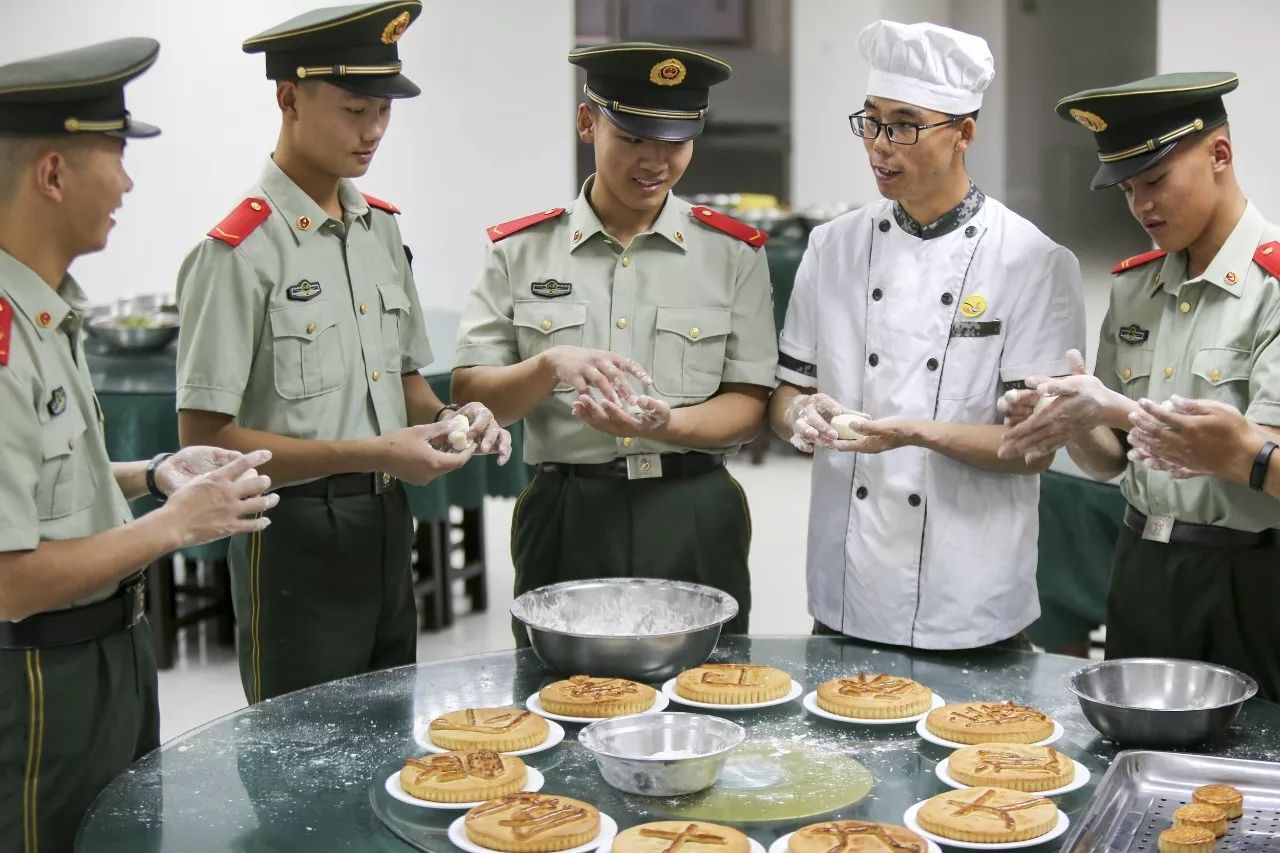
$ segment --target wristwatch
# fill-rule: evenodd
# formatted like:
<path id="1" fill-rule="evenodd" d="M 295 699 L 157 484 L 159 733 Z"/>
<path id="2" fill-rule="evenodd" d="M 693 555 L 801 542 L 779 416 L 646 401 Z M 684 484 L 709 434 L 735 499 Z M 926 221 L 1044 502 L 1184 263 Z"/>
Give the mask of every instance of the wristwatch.
<path id="1" fill-rule="evenodd" d="M 174 454 L 170 452 L 164 452 L 153 457 L 147 465 L 145 471 L 145 481 L 147 489 L 150 495 L 162 501 L 166 499 L 167 495 L 159 489 L 155 478 L 156 470 L 163 462 Z"/>
<path id="2" fill-rule="evenodd" d="M 1252 490 L 1263 491 L 1271 455 L 1278 448 L 1276 443 L 1268 441 L 1263 446 L 1255 458 L 1249 478 L 1249 485 Z"/>

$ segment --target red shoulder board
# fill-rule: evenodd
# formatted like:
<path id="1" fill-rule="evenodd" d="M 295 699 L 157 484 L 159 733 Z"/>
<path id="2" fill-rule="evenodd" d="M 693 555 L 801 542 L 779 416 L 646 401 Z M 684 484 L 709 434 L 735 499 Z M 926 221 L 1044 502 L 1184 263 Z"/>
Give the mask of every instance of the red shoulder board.
<path id="1" fill-rule="evenodd" d="M 1126 259 L 1115 265 L 1111 270 L 1111 274 L 1116 275 L 1147 263 L 1164 257 L 1168 253 L 1163 250 L 1152 250 Z"/>
<path id="2" fill-rule="evenodd" d="M 1280 278 L 1280 242 L 1273 241 L 1260 245 L 1257 249 L 1253 259 L 1260 266 L 1272 277 Z"/>
<path id="3" fill-rule="evenodd" d="M 392 214 L 399 214 L 402 212 L 396 206 L 386 201 L 365 193 L 361 194 L 370 206 Z"/>
<path id="4" fill-rule="evenodd" d="M 226 243 L 235 248 L 270 216 L 271 209 L 265 200 L 260 198 L 246 198 L 221 222 L 208 231 L 208 236 Z"/>
<path id="5" fill-rule="evenodd" d="M 11 304 L 6 300 L 0 297 L 0 366 L 7 366 L 9 361 L 9 354 L 11 343 L 11 335 L 13 311 Z"/>
<path id="6" fill-rule="evenodd" d="M 693 206 L 690 213 L 696 219 L 746 243 L 754 248 L 759 248 L 764 246 L 769 237 L 767 233 L 705 206 Z"/>
<path id="7" fill-rule="evenodd" d="M 558 207 L 545 210 L 538 213 L 528 215 L 514 220 L 489 227 L 487 233 L 491 241 L 495 243 L 518 232 L 540 223 L 557 217 L 564 213 L 564 207 Z"/>

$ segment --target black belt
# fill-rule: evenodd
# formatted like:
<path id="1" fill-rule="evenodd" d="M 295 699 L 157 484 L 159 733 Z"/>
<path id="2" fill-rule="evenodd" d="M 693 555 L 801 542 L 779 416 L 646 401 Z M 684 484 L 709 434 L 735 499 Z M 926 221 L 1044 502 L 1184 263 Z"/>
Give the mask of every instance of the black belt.
<path id="1" fill-rule="evenodd" d="M 37 614 L 17 622 L 0 622 L 0 649 L 14 650 L 43 649 L 73 645 L 132 629 L 145 615 L 145 582 L 141 575 L 136 575 L 111 597 L 103 601 L 68 609 Z"/>
<path id="2" fill-rule="evenodd" d="M 1167 516 L 1147 516 L 1131 506 L 1126 506 L 1124 525 L 1140 535 L 1142 539 L 1167 543 L 1192 544 L 1211 547 L 1230 548 L 1259 548 L 1276 547 L 1278 543 L 1274 529 L 1252 532 L 1217 526 L 1179 522 Z"/>
<path id="3" fill-rule="evenodd" d="M 282 499 L 289 497 L 344 497 L 381 494 L 389 490 L 399 482 L 397 478 L 386 472 L 366 472 L 335 475 L 292 486 L 287 486 L 276 490 Z"/>
<path id="4" fill-rule="evenodd" d="M 726 465 L 724 454 L 688 453 L 640 454 L 621 457 L 604 463 L 590 464 L 577 464 L 546 462 L 536 465 L 539 472 L 568 477 L 615 479 L 687 478 L 701 475 Z"/>

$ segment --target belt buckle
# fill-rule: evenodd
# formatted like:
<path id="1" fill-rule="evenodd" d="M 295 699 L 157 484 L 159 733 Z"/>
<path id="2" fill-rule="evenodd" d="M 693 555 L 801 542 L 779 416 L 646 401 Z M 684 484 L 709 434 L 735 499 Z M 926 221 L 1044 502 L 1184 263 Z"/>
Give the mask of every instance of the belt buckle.
<path id="1" fill-rule="evenodd" d="M 638 454 L 626 456 L 628 480 L 659 478 L 663 477 L 662 470 L 660 454 Z"/>
<path id="2" fill-rule="evenodd" d="M 139 582 L 128 589 L 127 594 L 131 600 L 127 615 L 125 629 L 131 629 L 141 622 L 145 614 L 146 603 L 145 594 L 145 583 Z"/>
<path id="3" fill-rule="evenodd" d="M 1174 517 L 1167 515 L 1148 515 L 1145 521 L 1141 536 L 1143 540 L 1159 542 L 1166 544 L 1170 542 L 1174 526 Z"/>
<path id="4" fill-rule="evenodd" d="M 380 494 L 390 489 L 394 478 L 389 472 L 375 472 L 375 493 Z"/>

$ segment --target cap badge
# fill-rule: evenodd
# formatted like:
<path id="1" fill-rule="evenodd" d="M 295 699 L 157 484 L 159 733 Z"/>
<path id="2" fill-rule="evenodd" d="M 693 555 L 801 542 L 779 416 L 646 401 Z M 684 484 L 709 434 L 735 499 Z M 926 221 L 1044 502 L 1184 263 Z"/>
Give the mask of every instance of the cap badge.
<path id="1" fill-rule="evenodd" d="M 1101 117 L 1091 112 L 1084 110 L 1072 108 L 1069 113 L 1073 119 L 1086 128 L 1096 133 L 1104 131 L 1108 126 L 1107 122 Z"/>
<path id="2" fill-rule="evenodd" d="M 654 65 L 650 72 L 650 81 L 656 85 L 665 86 L 676 86 L 681 84 L 685 79 L 687 72 L 685 65 L 676 58 L 668 58 Z"/>
<path id="3" fill-rule="evenodd" d="M 396 43 L 404 33 L 411 20 L 410 12 L 404 11 L 392 19 L 386 26 L 381 35 L 381 42 L 388 45 Z"/>

